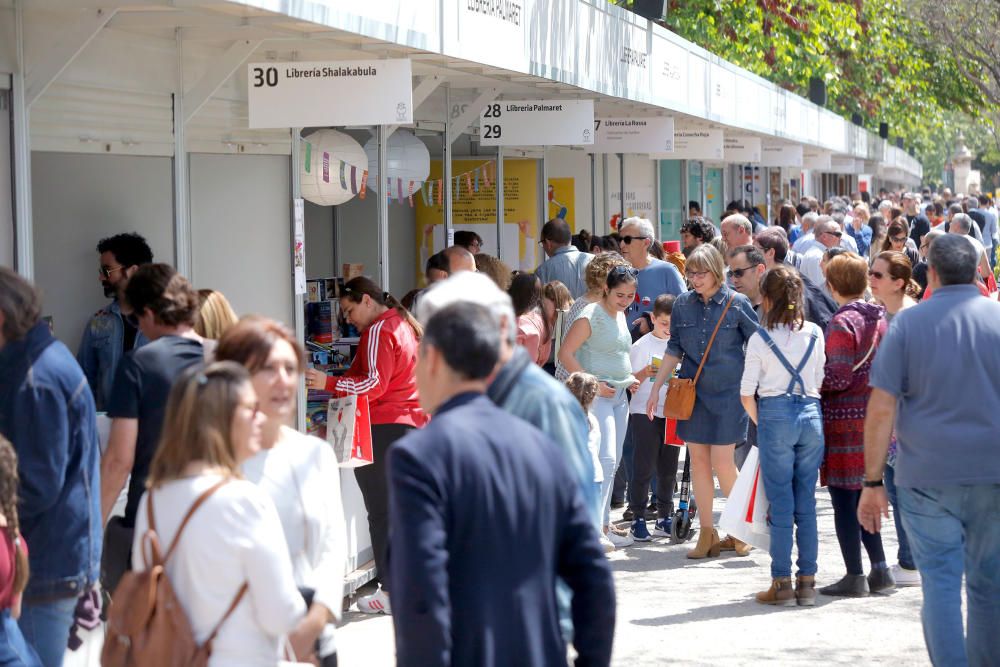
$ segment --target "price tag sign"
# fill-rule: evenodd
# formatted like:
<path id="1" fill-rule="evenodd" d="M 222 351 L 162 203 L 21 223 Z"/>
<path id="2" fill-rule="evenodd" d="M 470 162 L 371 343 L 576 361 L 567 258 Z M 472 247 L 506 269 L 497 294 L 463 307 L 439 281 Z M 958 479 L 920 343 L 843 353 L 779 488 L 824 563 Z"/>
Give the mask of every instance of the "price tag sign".
<path id="1" fill-rule="evenodd" d="M 667 153 L 673 151 L 674 141 L 674 122 L 672 117 L 650 117 L 646 118 L 595 118 L 595 136 L 593 145 L 586 148 L 587 152 L 602 153 Z"/>
<path id="2" fill-rule="evenodd" d="M 318 126 L 405 124 L 413 122 L 411 61 L 407 59 L 313 62 L 276 62 L 252 63 L 248 65 L 249 127 L 255 129 Z"/>
<path id="3" fill-rule="evenodd" d="M 480 144 L 486 146 L 537 146 L 560 145 L 590 145 L 594 143 L 595 125 L 592 100 L 527 100 L 494 102 L 489 104 L 482 110 L 480 118 Z"/>

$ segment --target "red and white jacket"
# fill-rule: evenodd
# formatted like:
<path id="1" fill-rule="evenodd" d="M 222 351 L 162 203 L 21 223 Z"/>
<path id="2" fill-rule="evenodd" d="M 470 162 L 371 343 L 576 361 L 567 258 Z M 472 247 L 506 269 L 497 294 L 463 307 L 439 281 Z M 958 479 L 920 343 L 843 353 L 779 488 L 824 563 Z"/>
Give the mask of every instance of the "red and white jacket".
<path id="1" fill-rule="evenodd" d="M 394 308 L 390 308 L 361 333 L 357 353 L 349 369 L 343 376 L 327 378 L 326 390 L 338 396 L 349 395 L 368 395 L 371 424 L 403 424 L 421 428 L 429 419 L 420 407 L 415 377 L 418 342 L 413 330 Z"/>

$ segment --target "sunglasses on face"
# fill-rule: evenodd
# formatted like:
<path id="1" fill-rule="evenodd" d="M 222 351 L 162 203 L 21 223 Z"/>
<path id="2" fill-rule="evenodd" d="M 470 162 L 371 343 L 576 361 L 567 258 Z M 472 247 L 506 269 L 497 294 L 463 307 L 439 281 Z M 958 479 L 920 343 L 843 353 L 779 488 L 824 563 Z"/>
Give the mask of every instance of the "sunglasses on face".
<path id="1" fill-rule="evenodd" d="M 870 270 L 868 273 L 869 277 L 874 278 L 877 280 L 881 280 L 884 276 L 886 274 L 882 274 L 884 273 L 878 271 Z"/>
<path id="2" fill-rule="evenodd" d="M 743 278 L 744 274 L 760 264 L 752 264 L 750 266 L 738 269 L 730 269 L 730 275 L 737 278 Z"/>
<path id="3" fill-rule="evenodd" d="M 843 234 L 842 232 L 838 231 L 827 231 L 829 232 L 824 232 L 826 233 L 834 236 L 838 238 L 842 238 Z"/>
<path id="4" fill-rule="evenodd" d="M 644 240 L 650 238 L 646 236 L 636 236 L 626 235 L 621 237 L 621 242 L 624 244 L 631 244 L 632 241 L 641 239 Z"/>

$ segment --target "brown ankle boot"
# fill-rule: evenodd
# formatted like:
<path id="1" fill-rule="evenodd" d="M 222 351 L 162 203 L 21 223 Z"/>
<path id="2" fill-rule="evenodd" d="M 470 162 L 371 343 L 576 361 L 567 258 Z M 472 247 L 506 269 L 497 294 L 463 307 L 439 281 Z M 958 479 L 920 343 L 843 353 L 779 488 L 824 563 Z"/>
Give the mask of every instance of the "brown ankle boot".
<path id="1" fill-rule="evenodd" d="M 795 597 L 799 606 L 814 606 L 816 601 L 815 576 L 803 576 L 801 575 L 796 578 Z"/>
<path id="2" fill-rule="evenodd" d="M 756 598 L 757 602 L 764 604 L 780 606 L 794 606 L 796 602 L 796 594 L 792 587 L 791 577 L 780 577 L 773 579 L 770 588 L 756 594 Z"/>
<path id="3" fill-rule="evenodd" d="M 699 533 L 698 541 L 696 547 L 687 553 L 687 558 L 692 559 L 702 559 L 708 557 L 718 557 L 720 552 L 719 545 L 720 541 L 716 529 L 706 530 L 702 529 Z"/>

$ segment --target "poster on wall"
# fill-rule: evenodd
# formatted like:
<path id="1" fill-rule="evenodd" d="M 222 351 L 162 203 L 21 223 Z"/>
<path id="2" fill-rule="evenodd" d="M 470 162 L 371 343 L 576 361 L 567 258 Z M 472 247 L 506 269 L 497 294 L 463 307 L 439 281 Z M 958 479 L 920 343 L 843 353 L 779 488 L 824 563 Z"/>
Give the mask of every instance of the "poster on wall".
<path id="1" fill-rule="evenodd" d="M 574 210 L 575 206 L 575 178 L 549 178 L 547 186 L 547 211 L 546 216 L 547 220 L 559 218 L 567 222 L 572 232 L 576 231 Z"/>
<path id="2" fill-rule="evenodd" d="M 538 166 L 536 159 L 504 159 L 504 224 L 499 255 L 512 269 L 533 271 L 542 260 L 539 243 Z M 457 179 L 458 188 L 453 190 L 453 230 L 475 231 L 483 240 L 482 253 L 498 256 L 496 224 L 496 196 L 495 183 L 480 183 L 480 188 L 468 187 L 472 179 Z M 428 204 L 421 197 L 416 199 L 416 223 L 417 283 L 422 286 L 426 283 L 423 271 L 429 256 L 445 248 L 443 201 L 436 197 Z M 453 159 L 452 168 L 454 174 L 469 173 L 482 166 L 485 159 Z M 440 160 L 431 160 L 429 180 L 441 179 L 442 165 Z"/>
<path id="3" fill-rule="evenodd" d="M 624 219 L 635 216 L 654 220 L 653 213 L 655 204 L 652 187 L 637 187 L 635 188 L 626 188 L 624 202 Z M 609 191 L 608 202 L 608 209 L 611 215 L 615 215 L 622 211 L 622 202 L 621 189 Z"/>

